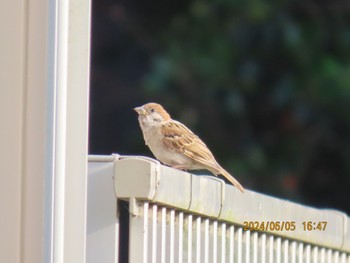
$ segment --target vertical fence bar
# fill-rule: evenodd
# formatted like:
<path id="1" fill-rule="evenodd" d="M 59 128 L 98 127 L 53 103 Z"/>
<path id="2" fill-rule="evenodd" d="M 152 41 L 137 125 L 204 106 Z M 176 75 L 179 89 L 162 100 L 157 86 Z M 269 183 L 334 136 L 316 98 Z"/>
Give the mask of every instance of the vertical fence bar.
<path id="1" fill-rule="evenodd" d="M 143 224 L 143 262 L 146 263 L 147 263 L 148 257 L 148 219 L 149 203 L 147 202 L 145 202 L 144 205 Z"/>
<path id="2" fill-rule="evenodd" d="M 318 263 L 319 261 L 318 262 L 318 257 L 319 251 L 317 246 L 315 246 L 314 248 L 313 246 L 312 253 L 312 262 L 314 263 Z"/>
<path id="3" fill-rule="evenodd" d="M 174 263 L 175 249 L 175 210 L 173 209 L 171 209 L 170 214 L 170 256 L 169 254 L 170 258 L 169 261 L 170 263 Z"/>
<path id="4" fill-rule="evenodd" d="M 248 231 L 245 231 L 245 263 L 250 263 L 250 230 L 246 230 Z"/>
<path id="5" fill-rule="evenodd" d="M 291 248 L 291 263 L 296 263 L 297 255 L 297 243 L 296 241 L 292 241 Z"/>
<path id="6" fill-rule="evenodd" d="M 289 240 L 287 239 L 283 241 L 283 252 L 284 250 L 283 255 L 283 263 L 289 263 Z"/>
<path id="7" fill-rule="evenodd" d="M 152 263 L 156 263 L 157 259 L 157 205 L 153 204 L 152 207 Z"/>
<path id="8" fill-rule="evenodd" d="M 339 263 L 339 251 L 335 251 L 334 254 L 334 261 L 335 263 Z"/>
<path id="9" fill-rule="evenodd" d="M 239 227 L 237 233 L 237 241 L 238 239 L 237 246 L 237 261 L 238 263 L 242 263 L 242 246 L 243 240 L 242 233 L 242 229 L 243 228 Z"/>
<path id="10" fill-rule="evenodd" d="M 341 255 L 341 263 L 346 263 L 346 254 L 344 251 Z"/>
<path id="11" fill-rule="evenodd" d="M 297 262 L 302 263 L 303 263 L 303 255 L 304 257 L 303 252 L 304 249 L 303 248 L 303 243 L 300 242 L 299 244 L 298 251 L 298 257 L 299 261 Z"/>
<path id="12" fill-rule="evenodd" d="M 321 250 L 321 259 L 320 263 L 325 263 L 326 261 L 326 250 L 327 249 L 323 248 Z"/>
<path id="13" fill-rule="evenodd" d="M 201 260 L 201 217 L 198 216 L 196 220 L 196 262 L 198 263 L 202 263 Z"/>
<path id="14" fill-rule="evenodd" d="M 282 248 L 281 247 L 281 239 L 279 236 L 276 240 L 276 263 L 281 263 L 281 252 Z"/>
<path id="15" fill-rule="evenodd" d="M 209 220 L 208 218 L 204 220 L 204 234 L 205 232 L 204 239 L 204 261 L 205 263 L 209 263 Z"/>
<path id="16" fill-rule="evenodd" d="M 161 214 L 161 263 L 166 263 L 166 215 L 167 209 L 164 207 L 162 207 Z"/>
<path id="17" fill-rule="evenodd" d="M 311 246 L 308 244 L 306 247 L 306 263 L 310 263 L 311 261 Z"/>
<path id="18" fill-rule="evenodd" d="M 258 232 L 254 232 L 253 235 L 253 263 L 258 263 Z"/>
<path id="19" fill-rule="evenodd" d="M 223 223 L 221 225 L 221 263 L 226 263 L 226 225 L 227 224 Z"/>
<path id="20" fill-rule="evenodd" d="M 332 263 L 332 250 L 331 249 L 327 249 L 327 263 Z"/>
<path id="21" fill-rule="evenodd" d="M 184 218 L 183 212 L 180 212 L 179 215 L 179 243 L 178 248 L 179 246 L 178 255 L 178 261 L 179 263 L 183 263 L 183 240 L 184 242 L 183 235 L 184 225 L 183 220 L 183 216 Z"/>
<path id="22" fill-rule="evenodd" d="M 235 255 L 234 248 L 234 227 L 235 226 L 231 225 L 229 231 L 229 261 L 230 263 L 234 263 L 234 253 Z"/>
<path id="23" fill-rule="evenodd" d="M 187 255 L 188 259 L 188 263 L 192 263 L 192 247 L 193 249 L 192 242 L 193 238 L 192 237 L 193 230 L 192 223 L 193 217 L 192 215 L 188 215 L 187 219 L 188 221 L 188 253 Z"/>
<path id="24" fill-rule="evenodd" d="M 270 235 L 272 236 L 269 236 L 269 263 L 274 263 L 274 236 Z"/>
<path id="25" fill-rule="evenodd" d="M 213 253 L 213 257 L 212 261 L 213 263 L 217 263 L 217 254 L 218 254 L 217 252 L 218 248 L 217 244 L 218 230 L 217 232 L 218 226 L 218 222 L 215 220 L 213 223 L 213 245 L 212 249 Z"/>
<path id="26" fill-rule="evenodd" d="M 261 239 L 261 261 L 262 263 L 266 263 L 266 234 L 263 233 L 261 236 L 260 241 Z"/>

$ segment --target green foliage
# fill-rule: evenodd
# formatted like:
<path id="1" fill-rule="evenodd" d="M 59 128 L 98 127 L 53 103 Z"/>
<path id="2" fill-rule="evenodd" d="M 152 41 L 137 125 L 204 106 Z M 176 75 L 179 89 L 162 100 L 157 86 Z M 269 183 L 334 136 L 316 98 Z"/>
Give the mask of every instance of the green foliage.
<path id="1" fill-rule="evenodd" d="M 90 143 L 89 148 L 91 153 L 119 153 L 152 155 L 144 144 L 133 108 L 146 102 L 155 101 L 164 105 L 175 119 L 182 121 L 204 140 L 222 165 L 241 181 L 243 185 L 254 190 L 302 201 L 307 204 L 350 211 L 350 109 L 350 11 L 348 1 L 274 0 L 198 0 L 182 1 L 168 0 L 138 1 L 100 0 L 93 2 L 93 26 L 91 94 Z"/>
<path id="2" fill-rule="evenodd" d="M 310 1 L 289 1 L 231 0 L 203 1 L 190 1 L 187 9 L 173 16 L 168 26 L 163 29 L 157 41 L 162 50 L 157 53 L 153 60 L 151 69 L 144 79 L 144 86 L 148 96 L 160 96 L 172 106 L 181 120 L 187 108 L 194 109 L 201 118 L 189 124 L 200 132 L 209 145 L 213 145 L 214 150 L 239 177 L 244 179 L 254 187 L 269 188 L 276 192 L 281 191 L 287 196 L 304 189 L 308 175 L 315 179 L 324 174 L 329 177 L 320 183 L 321 192 L 332 186 L 330 178 L 334 175 L 345 178 L 349 182 L 349 166 L 342 164 L 338 168 L 328 159 L 330 155 L 340 159 L 348 159 L 350 120 L 349 104 L 350 100 L 350 33 L 348 12 L 333 8 L 332 3 L 316 4 Z"/>

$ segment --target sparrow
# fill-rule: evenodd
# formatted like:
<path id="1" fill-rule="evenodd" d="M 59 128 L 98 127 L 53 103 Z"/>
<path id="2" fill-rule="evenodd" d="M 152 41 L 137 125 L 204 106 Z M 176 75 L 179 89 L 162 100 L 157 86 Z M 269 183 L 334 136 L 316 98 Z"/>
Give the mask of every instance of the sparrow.
<path id="1" fill-rule="evenodd" d="M 138 113 L 138 118 L 145 142 L 157 159 L 164 164 L 177 169 L 184 170 L 207 170 L 217 176 L 222 175 L 243 193 L 244 189 L 240 183 L 223 168 L 219 164 L 215 159 L 213 155 L 204 142 L 188 128 L 180 122 L 172 119 L 165 109 L 160 104 L 154 103 L 148 103 L 142 106 L 133 109 Z"/>

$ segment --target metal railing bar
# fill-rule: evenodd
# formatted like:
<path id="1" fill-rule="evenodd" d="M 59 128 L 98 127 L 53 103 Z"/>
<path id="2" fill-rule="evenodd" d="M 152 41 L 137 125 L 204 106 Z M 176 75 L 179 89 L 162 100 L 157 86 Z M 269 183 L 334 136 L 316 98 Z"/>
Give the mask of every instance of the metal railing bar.
<path id="1" fill-rule="evenodd" d="M 306 263 L 310 263 L 311 261 L 311 245 L 309 244 L 307 245 L 306 246 Z"/>
<path id="2" fill-rule="evenodd" d="M 332 263 L 332 250 L 331 249 L 327 249 L 327 263 Z"/>
<path id="3" fill-rule="evenodd" d="M 175 253 L 174 249 L 175 241 L 175 211 L 176 210 L 172 209 L 170 211 L 170 254 L 170 258 L 169 262 L 172 263 L 174 263 L 174 257 Z"/>
<path id="4" fill-rule="evenodd" d="M 250 263 L 250 231 L 248 230 L 249 231 L 245 231 L 245 236 L 244 234 L 245 238 L 245 261 L 246 263 Z"/>
<path id="5" fill-rule="evenodd" d="M 269 236 L 269 263 L 274 263 L 274 236 Z"/>
<path id="6" fill-rule="evenodd" d="M 258 263 L 258 232 L 254 232 L 253 235 L 253 263 Z"/>
<path id="7" fill-rule="evenodd" d="M 162 207 L 161 212 L 161 263 L 166 263 L 166 219 L 167 209 L 166 207 Z"/>
<path id="8" fill-rule="evenodd" d="M 276 263 L 281 263 L 281 238 L 279 237 L 277 237 L 276 242 Z"/>
<path id="9" fill-rule="evenodd" d="M 229 262 L 232 263 L 234 262 L 234 234 L 235 230 L 233 225 L 230 226 L 229 235 Z"/>
<path id="10" fill-rule="evenodd" d="M 184 222 L 184 216 L 183 212 L 179 212 L 178 219 L 179 217 L 179 238 L 178 242 L 179 246 L 179 252 L 178 261 L 179 263 L 183 263 L 183 240 Z"/>
<path id="11" fill-rule="evenodd" d="M 242 236 L 243 236 L 242 232 L 242 228 L 240 226 L 237 231 L 237 241 L 238 239 L 237 246 L 237 261 L 238 263 L 242 263 L 242 258 L 243 260 L 242 253 L 242 238 L 243 240 Z"/>
<path id="12" fill-rule="evenodd" d="M 146 263 L 147 263 L 148 257 L 148 219 L 149 203 L 147 202 L 144 203 L 144 207 L 143 224 L 143 230 L 144 228 L 143 237 L 143 262 Z"/>
<path id="13" fill-rule="evenodd" d="M 304 250 L 303 243 L 300 242 L 298 248 L 298 257 L 299 261 L 297 262 L 302 263 L 303 263 Z"/>
<path id="14" fill-rule="evenodd" d="M 285 263 L 289 263 L 289 248 L 290 248 L 289 244 L 289 240 L 287 239 L 286 238 L 283 242 L 283 262 Z"/>
<path id="15" fill-rule="evenodd" d="M 209 220 L 207 217 L 204 221 L 204 252 L 204 261 L 205 263 L 209 263 Z"/>
<path id="16" fill-rule="evenodd" d="M 264 232 L 261 236 L 260 241 L 261 239 L 261 261 L 262 263 L 266 263 L 266 240 L 267 238 L 265 233 Z"/>
<path id="17" fill-rule="evenodd" d="M 334 261 L 335 263 L 339 263 L 339 251 L 335 251 L 334 254 Z"/>
<path id="18" fill-rule="evenodd" d="M 188 250 L 188 263 L 192 263 L 192 236 L 193 226 L 192 228 L 193 217 L 190 213 L 187 217 L 188 229 L 188 246 L 187 244 Z"/>
<path id="19" fill-rule="evenodd" d="M 196 220 L 196 255 L 197 263 L 201 263 L 201 217 L 198 216 Z"/>
<path id="20" fill-rule="evenodd" d="M 325 263 L 326 255 L 326 250 L 327 249 L 323 248 L 321 250 L 321 262 L 319 263 Z"/>
<path id="21" fill-rule="evenodd" d="M 157 205 L 153 204 L 152 207 L 152 263 L 156 263 L 157 259 Z"/>
<path id="22" fill-rule="evenodd" d="M 341 263 L 346 263 L 346 253 L 343 252 L 341 255 Z"/>
<path id="23" fill-rule="evenodd" d="M 297 259 L 297 243 L 296 241 L 292 241 L 291 248 L 291 263 L 296 263 Z"/>
<path id="24" fill-rule="evenodd" d="M 218 222 L 215 220 L 213 223 L 213 245 L 212 249 L 213 253 L 212 252 L 213 256 L 212 262 L 214 263 L 217 263 L 217 250 L 218 246 L 217 242 L 218 232 Z"/>
<path id="25" fill-rule="evenodd" d="M 222 223 L 221 226 L 221 263 L 226 263 L 226 223 Z"/>
<path id="26" fill-rule="evenodd" d="M 320 262 L 318 260 L 319 250 L 317 246 L 316 246 L 314 247 L 313 247 L 312 252 L 313 256 L 312 254 L 313 261 L 312 262 L 316 263 Z"/>

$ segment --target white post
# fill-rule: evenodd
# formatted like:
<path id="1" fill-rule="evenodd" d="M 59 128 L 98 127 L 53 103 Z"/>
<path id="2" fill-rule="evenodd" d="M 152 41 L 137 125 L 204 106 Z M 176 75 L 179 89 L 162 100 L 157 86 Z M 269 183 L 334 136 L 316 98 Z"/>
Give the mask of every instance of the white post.
<path id="1" fill-rule="evenodd" d="M 53 64 L 51 78 L 48 83 L 52 90 L 54 99 L 53 106 L 54 117 L 53 160 L 54 175 L 53 186 L 53 209 L 54 213 L 53 222 L 53 259 L 55 263 L 72 262 L 85 262 L 86 226 L 87 168 L 88 89 L 89 81 L 90 27 L 90 0 L 55 0 L 50 8 L 56 11 L 56 17 L 52 15 L 49 25 L 49 30 L 56 33 L 49 35 L 56 41 L 51 41 L 58 56 L 49 56 L 49 64 Z"/>
<path id="2" fill-rule="evenodd" d="M 85 262 L 87 153 L 88 99 L 90 37 L 90 0 L 15 0 L 13 1 L 0 1 L 0 125 L 0 165 L 1 169 L 0 184 L 0 209 L 2 213 L 0 225 L 3 230 L 0 239 L 0 262 Z"/>

